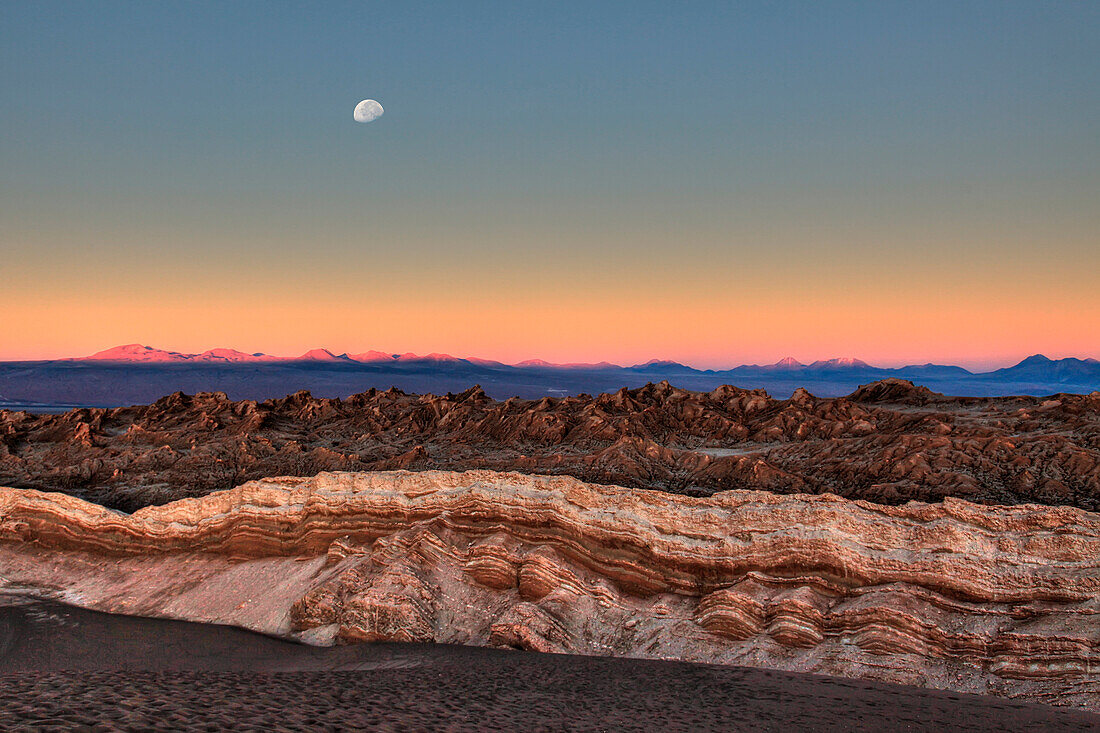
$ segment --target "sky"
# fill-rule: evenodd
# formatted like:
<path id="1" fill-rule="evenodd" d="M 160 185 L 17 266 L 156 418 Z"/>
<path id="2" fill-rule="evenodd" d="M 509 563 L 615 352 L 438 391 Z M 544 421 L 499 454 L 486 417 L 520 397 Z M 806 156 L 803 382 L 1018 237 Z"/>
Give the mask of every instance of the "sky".
<path id="1" fill-rule="evenodd" d="M 219 347 L 292 355 L 320 345 L 335 351 L 445 352 L 489 358 L 634 363 L 663 357 L 702 367 L 853 356 L 883 366 L 930 362 L 999 367 L 1032 353 L 1100 358 L 1100 4 L 1087 2 L 577 2 L 548 3 L 0 2 L 0 359 L 66 358 L 133 341 L 183 352 Z M 369 124 L 354 123 L 351 110 L 365 97 L 381 101 L 386 115 Z"/>

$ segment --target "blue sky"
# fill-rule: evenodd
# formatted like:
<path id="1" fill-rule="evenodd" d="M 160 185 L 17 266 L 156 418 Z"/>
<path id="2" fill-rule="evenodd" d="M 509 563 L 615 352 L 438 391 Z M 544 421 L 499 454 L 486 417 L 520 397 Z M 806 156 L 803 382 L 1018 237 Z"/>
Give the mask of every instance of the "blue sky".
<path id="1" fill-rule="evenodd" d="M 0 249 L 12 280 L 71 288 L 93 280 L 146 301 L 203 277 L 259 288 L 280 273 L 294 273 L 307 293 L 328 285 L 341 293 L 369 280 L 391 305 L 421 281 L 460 309 L 467 295 L 453 281 L 484 277 L 482 288 L 543 273 L 580 298 L 595 288 L 607 297 L 591 301 L 593 316 L 615 322 L 645 292 L 688 317 L 697 291 L 734 320 L 747 306 L 722 297 L 734 283 L 770 280 L 781 298 L 814 315 L 831 294 L 878 303 L 872 283 L 890 282 L 909 299 L 881 307 L 921 315 L 919 296 L 963 298 L 975 278 L 988 303 L 1004 288 L 1081 291 L 1078 300 L 1029 300 L 1061 318 L 1098 308 L 1086 294 L 1089 268 L 1100 268 L 1096 238 L 1100 192 L 1100 6 L 1094 3 L 556 3 L 2 3 L 0 10 Z M 804 347 L 794 324 L 779 320 L 777 338 L 729 354 L 701 342 L 616 343 L 615 352 L 736 361 Z M 964 341 L 942 344 L 942 356 L 974 361 L 1030 352 L 1039 332 L 1014 332 L 1008 308 L 998 343 L 963 354 Z M 88 325 L 38 336 L 0 332 L 0 353 L 78 349 Z M 368 126 L 350 122 L 356 101 L 378 98 L 387 114 Z M 583 341 L 550 345 L 561 358 L 597 357 Z M 870 334 L 835 332 L 836 348 L 859 349 Z M 870 343 L 864 353 L 908 355 L 900 342 Z M 399 351 L 398 332 L 364 333 Z M 1081 339 L 1051 343 L 1047 350 L 1091 348 Z M 933 325 L 913 354 L 936 351 Z M 508 345 L 537 356 L 539 342 Z M 168 331 L 139 338 L 200 338 Z M 212 338 L 250 338 L 212 329 Z M 304 325 L 292 344 L 312 339 Z M 530 297 L 554 297 L 548 287 Z"/>

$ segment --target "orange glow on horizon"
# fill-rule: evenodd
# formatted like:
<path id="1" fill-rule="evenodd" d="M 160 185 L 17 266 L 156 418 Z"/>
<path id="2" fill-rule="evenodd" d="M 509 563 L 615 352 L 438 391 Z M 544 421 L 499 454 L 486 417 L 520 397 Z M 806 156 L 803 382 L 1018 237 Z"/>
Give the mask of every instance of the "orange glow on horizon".
<path id="1" fill-rule="evenodd" d="M 888 249 L 877 244 L 884 235 L 822 230 L 802 241 L 802 230 L 733 231 L 726 235 L 683 232 L 695 244 L 672 246 L 672 234 L 625 230 L 605 241 L 590 233 L 561 245 L 553 233 L 530 233 L 522 249 L 510 249 L 500 234 L 485 244 L 455 235 L 452 249 L 440 248 L 437 231 L 404 240 L 392 233 L 385 257 L 354 249 L 345 237 L 315 248 L 299 243 L 296 234 L 259 243 L 242 240 L 169 239 L 123 231 L 112 245 L 94 231 L 96 246 L 75 247 L 76 236 L 25 233 L 20 256 L 4 262 L 7 287 L 0 326 L 0 360 L 78 357 L 129 342 L 194 353 L 217 347 L 295 356 L 317 346 L 340 352 L 447 353 L 513 362 L 537 358 L 559 363 L 608 361 L 626 365 L 667 358 L 700 368 L 724 368 L 746 363 L 771 363 L 790 355 L 803 362 L 852 356 L 883 367 L 932 362 L 982 369 L 1012 364 L 1028 355 L 1100 357 L 1100 306 L 1096 279 L 1097 251 L 1076 235 L 1063 240 L 1062 248 L 1080 250 L 1079 257 L 1044 258 L 1035 232 L 1012 239 L 998 231 L 965 242 L 947 231 L 924 232 Z M 34 244 L 45 236 L 49 247 Z"/>
<path id="2" fill-rule="evenodd" d="M 525 294 L 520 287 L 495 288 L 474 282 L 467 289 L 397 293 L 366 290 L 353 296 L 328 292 L 197 292 L 185 294 L 107 293 L 91 298 L 66 293 L 49 299 L 21 298 L 8 302 L 0 329 L 0 359 L 13 360 L 83 356 L 120 344 L 135 342 L 181 352 L 199 352 L 219 346 L 291 357 L 316 346 L 353 354 L 373 349 L 394 353 L 446 353 L 515 362 L 536 357 L 558 363 L 607 361 L 628 365 L 656 358 L 676 360 L 699 368 L 723 368 L 745 363 L 770 363 L 789 355 L 803 362 L 848 355 L 882 366 L 932 362 L 978 367 L 1005 366 L 1031 353 L 1086 357 L 1100 355 L 1095 324 L 1100 323 L 1100 306 L 1062 294 L 1061 303 L 1034 295 L 1005 304 L 976 291 L 922 302 L 918 294 L 853 293 L 844 299 L 829 293 L 754 292 L 634 293 L 629 285 L 603 294 L 533 286 Z"/>

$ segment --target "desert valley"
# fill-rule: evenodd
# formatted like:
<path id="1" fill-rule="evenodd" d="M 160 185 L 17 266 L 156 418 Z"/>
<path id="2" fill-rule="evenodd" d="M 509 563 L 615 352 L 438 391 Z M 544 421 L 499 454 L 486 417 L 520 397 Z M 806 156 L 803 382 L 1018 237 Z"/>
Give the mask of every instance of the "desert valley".
<path id="1" fill-rule="evenodd" d="M 113 613 L 231 625 L 312 645 L 404 642 L 459 644 L 558 653 L 729 664 L 858 678 L 1095 710 L 1100 692 L 1100 393 L 998 398 L 949 398 L 903 380 L 890 379 L 863 386 L 844 398 L 817 398 L 801 389 L 787 400 L 728 386 L 700 394 L 663 383 L 594 396 L 494 401 L 478 388 L 440 396 L 374 390 L 342 399 L 316 398 L 304 392 L 268 402 L 233 401 L 221 393 L 173 394 L 147 406 L 77 410 L 55 415 L 0 411 L 0 548 L 0 573 L 10 594 Z"/>
<path id="2" fill-rule="evenodd" d="M 1100 3 L 1017 0 L 646 2 L 468 3 L 341 0 L 0 0 L 0 686 L 0 731 L 318 731 L 590 733 L 1100 731 Z"/>

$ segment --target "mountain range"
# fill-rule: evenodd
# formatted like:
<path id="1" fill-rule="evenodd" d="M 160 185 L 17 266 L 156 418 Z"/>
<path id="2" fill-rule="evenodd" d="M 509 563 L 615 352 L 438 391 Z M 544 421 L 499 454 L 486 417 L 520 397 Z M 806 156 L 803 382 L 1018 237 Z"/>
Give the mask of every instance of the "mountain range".
<path id="1" fill-rule="evenodd" d="M 675 361 L 655 360 L 626 367 L 606 362 L 557 364 L 535 358 L 510 365 L 493 360 L 434 353 L 424 355 L 373 351 L 351 354 L 316 348 L 297 356 L 276 356 L 218 347 L 195 355 L 130 343 L 84 357 L 39 361 L 0 362 L 0 408 L 48 411 L 74 406 L 114 406 L 149 402 L 172 392 L 222 391 L 234 399 L 268 399 L 307 389 L 317 396 L 343 397 L 372 388 L 398 387 L 404 391 L 426 393 L 458 392 L 478 383 L 494 398 L 557 396 L 615 391 L 664 380 L 691 390 L 708 391 L 722 384 L 767 390 L 774 397 L 785 398 L 801 387 L 822 398 L 846 395 L 863 384 L 892 377 L 910 380 L 940 393 L 961 396 L 1047 395 L 1058 393 L 1089 393 L 1100 389 L 1100 360 L 1030 356 L 1015 365 L 986 372 L 972 372 L 959 366 L 935 364 L 877 367 L 855 358 L 838 358 L 803 364 L 789 356 L 773 364 L 742 365 L 728 369 L 697 369 Z"/>
<path id="2" fill-rule="evenodd" d="M 261 353 L 248 353 L 228 348 L 216 348 L 200 353 L 184 353 L 159 349 L 138 344 L 129 344 L 111 348 L 91 355 L 61 361 L 98 361 L 140 363 L 249 363 L 319 361 L 324 362 L 356 362 L 365 364 L 399 362 L 467 363 L 492 367 L 585 369 L 620 369 L 625 368 L 605 361 L 597 363 L 574 363 L 558 364 L 539 359 L 531 359 L 508 365 L 499 361 L 474 357 L 460 358 L 446 353 L 431 353 L 422 356 L 411 352 L 400 354 L 373 350 L 356 354 L 341 353 L 337 354 L 325 348 L 312 349 L 298 356 L 277 356 Z M 635 369 L 657 365 L 666 365 L 689 368 L 675 362 L 654 360 L 631 368 Z M 864 363 L 857 360 L 849 360 L 855 363 Z"/>

